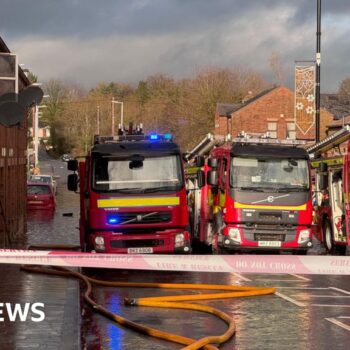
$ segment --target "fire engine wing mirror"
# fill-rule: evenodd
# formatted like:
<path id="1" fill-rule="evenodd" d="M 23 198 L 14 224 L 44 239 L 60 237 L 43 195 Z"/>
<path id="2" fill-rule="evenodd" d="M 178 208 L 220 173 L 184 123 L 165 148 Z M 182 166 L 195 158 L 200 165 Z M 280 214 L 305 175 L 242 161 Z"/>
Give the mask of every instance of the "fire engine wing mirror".
<path id="1" fill-rule="evenodd" d="M 216 158 L 209 158 L 208 161 L 208 166 L 214 169 L 216 169 L 218 166 L 218 159 Z"/>
<path id="2" fill-rule="evenodd" d="M 202 188 L 205 184 L 205 176 L 204 171 L 200 170 L 198 170 L 197 173 L 197 183 L 199 188 Z"/>
<path id="3" fill-rule="evenodd" d="M 195 159 L 196 166 L 199 167 L 203 167 L 204 165 L 204 157 L 202 156 L 197 156 Z"/>
<path id="4" fill-rule="evenodd" d="M 138 155 L 132 155 L 130 159 L 129 165 L 129 169 L 138 169 L 143 167 L 144 156 Z"/>
<path id="5" fill-rule="evenodd" d="M 328 185 L 328 174 L 322 174 L 320 175 L 319 184 L 319 188 L 321 191 L 327 189 Z"/>
<path id="6" fill-rule="evenodd" d="M 67 187 L 69 191 L 73 191 L 76 192 L 78 188 L 78 175 L 76 174 L 69 174 L 67 180 Z"/>
<path id="7" fill-rule="evenodd" d="M 320 164 L 320 172 L 327 172 L 328 168 L 328 165 L 326 163 L 322 162 Z"/>
<path id="8" fill-rule="evenodd" d="M 210 170 L 212 171 L 208 171 L 207 176 L 207 184 L 214 186 L 217 186 L 218 184 L 218 172 L 215 170 Z"/>
<path id="9" fill-rule="evenodd" d="M 68 170 L 73 171 L 77 171 L 78 169 L 78 161 L 75 159 L 71 160 L 69 160 L 67 166 Z"/>

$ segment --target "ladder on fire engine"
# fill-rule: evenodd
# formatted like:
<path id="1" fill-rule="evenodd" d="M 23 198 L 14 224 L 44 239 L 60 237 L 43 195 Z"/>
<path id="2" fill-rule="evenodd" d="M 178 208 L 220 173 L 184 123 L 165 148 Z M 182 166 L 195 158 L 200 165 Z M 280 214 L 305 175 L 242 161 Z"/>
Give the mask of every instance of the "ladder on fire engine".
<path id="1" fill-rule="evenodd" d="M 321 154 L 335 147 L 337 147 L 341 144 L 350 139 L 350 126 L 348 125 L 347 125 L 334 134 L 330 136 L 308 148 L 307 147 L 307 151 L 309 154 L 313 154 L 315 158 L 319 156 Z"/>
<path id="2" fill-rule="evenodd" d="M 227 135 L 226 137 L 222 136 L 214 136 L 213 134 L 209 133 L 204 137 L 204 139 L 197 144 L 192 150 L 185 155 L 185 159 L 189 162 L 195 158 L 197 156 L 203 156 L 209 153 L 214 147 L 224 143 L 225 142 L 230 140 L 231 136 Z"/>

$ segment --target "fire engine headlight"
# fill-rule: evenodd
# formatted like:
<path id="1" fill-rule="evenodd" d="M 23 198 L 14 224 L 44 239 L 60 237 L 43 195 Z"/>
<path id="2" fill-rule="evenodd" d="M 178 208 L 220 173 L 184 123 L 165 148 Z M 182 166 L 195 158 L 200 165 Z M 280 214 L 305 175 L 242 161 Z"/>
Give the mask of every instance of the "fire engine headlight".
<path id="1" fill-rule="evenodd" d="M 101 251 L 101 250 L 105 250 L 105 245 L 104 238 L 100 236 L 96 236 L 94 240 L 95 242 L 95 249 Z"/>
<path id="2" fill-rule="evenodd" d="M 175 248 L 182 247 L 185 245 L 185 237 L 184 233 L 180 233 L 175 235 Z"/>
<path id="3" fill-rule="evenodd" d="M 298 240 L 298 244 L 300 244 L 310 241 L 310 229 L 302 229 L 304 230 L 300 230 Z"/>
<path id="4" fill-rule="evenodd" d="M 228 235 L 230 239 L 236 242 L 241 242 L 241 236 L 240 229 L 238 228 L 229 228 L 228 231 Z"/>

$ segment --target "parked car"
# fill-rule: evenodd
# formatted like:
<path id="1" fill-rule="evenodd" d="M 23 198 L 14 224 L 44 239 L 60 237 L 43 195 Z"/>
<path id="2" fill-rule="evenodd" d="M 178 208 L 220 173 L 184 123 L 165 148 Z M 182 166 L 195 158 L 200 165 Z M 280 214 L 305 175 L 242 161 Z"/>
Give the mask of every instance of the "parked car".
<path id="1" fill-rule="evenodd" d="M 56 206 L 56 202 L 53 188 L 49 183 L 43 182 L 27 182 L 27 209 L 37 209 L 50 210 L 54 211 Z"/>
<path id="2" fill-rule="evenodd" d="M 62 156 L 62 160 L 66 162 L 67 162 L 72 159 L 74 158 L 70 155 L 68 154 L 63 154 Z"/>
<path id="3" fill-rule="evenodd" d="M 29 180 L 32 182 L 40 182 L 47 183 L 51 185 L 54 191 L 54 194 L 57 194 L 57 183 L 54 179 L 52 175 L 41 174 L 39 175 L 31 175 Z"/>

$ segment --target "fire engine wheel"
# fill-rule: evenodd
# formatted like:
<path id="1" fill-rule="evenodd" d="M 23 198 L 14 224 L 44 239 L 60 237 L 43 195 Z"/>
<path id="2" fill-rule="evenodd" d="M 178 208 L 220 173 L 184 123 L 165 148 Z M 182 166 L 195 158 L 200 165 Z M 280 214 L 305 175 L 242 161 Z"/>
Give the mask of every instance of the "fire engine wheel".
<path id="1" fill-rule="evenodd" d="M 328 253 L 332 254 L 334 251 L 333 234 L 330 222 L 328 218 L 326 220 L 325 218 L 323 229 L 324 241 L 325 247 Z"/>
<path id="2" fill-rule="evenodd" d="M 326 219 L 324 223 L 323 233 L 324 235 L 324 241 L 326 250 L 329 254 L 336 255 L 345 255 L 346 253 L 346 245 L 336 245 L 334 244 L 334 240 L 333 231 L 329 219 Z"/>

